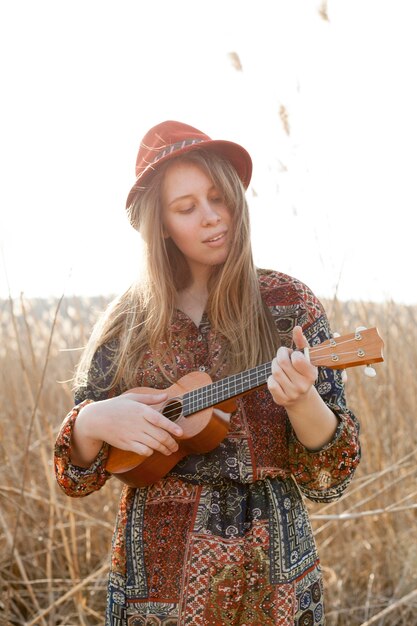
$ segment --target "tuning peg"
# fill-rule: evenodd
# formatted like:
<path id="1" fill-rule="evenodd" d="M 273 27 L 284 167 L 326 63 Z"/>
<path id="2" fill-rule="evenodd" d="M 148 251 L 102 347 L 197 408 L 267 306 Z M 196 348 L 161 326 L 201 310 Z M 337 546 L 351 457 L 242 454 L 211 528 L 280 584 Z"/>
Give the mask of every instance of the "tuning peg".
<path id="1" fill-rule="evenodd" d="M 336 338 L 341 336 L 340 333 L 337 332 L 333 332 L 332 334 L 334 338 Z"/>
<path id="2" fill-rule="evenodd" d="M 341 378 L 344 385 L 347 382 L 348 378 L 347 372 L 346 369 L 342 369 L 344 370 L 341 370 Z"/>
<path id="3" fill-rule="evenodd" d="M 376 376 L 376 372 L 374 368 L 370 365 L 366 365 L 364 369 L 364 372 L 366 376 L 372 378 Z"/>
<path id="4" fill-rule="evenodd" d="M 363 326 L 358 326 L 355 331 L 357 333 L 361 332 L 362 331 L 367 330 L 367 327 Z"/>

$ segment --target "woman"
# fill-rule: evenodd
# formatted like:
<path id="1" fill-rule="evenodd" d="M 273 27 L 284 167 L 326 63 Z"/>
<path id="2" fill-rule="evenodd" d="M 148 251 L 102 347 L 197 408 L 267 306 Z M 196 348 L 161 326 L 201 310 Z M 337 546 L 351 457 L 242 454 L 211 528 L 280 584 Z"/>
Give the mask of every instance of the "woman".
<path id="1" fill-rule="evenodd" d="M 340 372 L 313 366 L 299 349 L 330 338 L 329 324 L 321 303 L 304 283 L 283 273 L 255 268 L 252 257 L 248 210 L 245 194 L 253 168 L 249 153 L 236 143 L 212 140 L 198 129 L 170 120 L 153 127 L 143 138 L 137 158 L 136 181 L 128 197 L 127 208 L 131 224 L 140 231 L 146 246 L 146 276 L 115 301 L 96 327 L 77 372 L 76 404 L 65 420 L 57 440 L 55 455 L 57 481 L 69 496 L 84 496 L 101 487 L 111 475 L 105 468 L 110 446 L 146 457 L 159 454 L 174 460 L 171 468 L 148 487 L 124 486 L 113 541 L 106 624 L 222 625 L 324 625 L 322 573 L 302 494 L 315 501 L 328 502 L 338 498 L 349 484 L 360 457 L 357 419 L 346 407 Z M 184 431 L 180 420 L 172 421 L 161 412 L 170 385 L 190 371 L 205 371 L 216 381 L 272 360 L 268 383 L 236 399 L 236 408 L 228 415 L 217 406 L 216 415 L 229 430 L 222 442 L 209 452 L 191 454 L 176 462 Z M 155 393 L 145 393 L 137 387 L 155 388 Z"/>

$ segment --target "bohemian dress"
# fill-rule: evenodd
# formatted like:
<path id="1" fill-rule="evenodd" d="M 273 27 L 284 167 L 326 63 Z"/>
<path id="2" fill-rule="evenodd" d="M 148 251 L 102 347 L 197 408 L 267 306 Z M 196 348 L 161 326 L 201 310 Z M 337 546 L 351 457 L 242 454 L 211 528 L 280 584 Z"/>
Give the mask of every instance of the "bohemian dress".
<path id="1" fill-rule="evenodd" d="M 317 502 L 330 502 L 340 497 L 351 480 L 360 458 L 357 419 L 346 406 L 340 372 L 320 367 L 316 386 L 319 393 L 338 418 L 338 426 L 333 439 L 320 450 L 309 451 L 297 440 L 284 408 L 275 404 L 265 386 L 238 399 L 236 411 L 232 413 L 229 434 L 211 453 L 187 456 L 155 484 L 142 488 L 123 487 L 113 540 L 105 626 L 321 626 L 325 624 L 322 578 L 318 556 L 303 496 Z M 329 325 L 321 303 L 303 283 L 282 273 L 259 270 L 259 281 L 263 299 L 271 311 L 284 346 L 291 346 L 293 326 L 300 324 L 311 346 L 330 338 Z M 80 468 L 70 463 L 71 432 L 81 405 L 106 397 L 97 393 L 92 383 L 110 368 L 105 346 L 97 351 L 91 367 L 89 383 L 76 394 L 76 406 L 65 419 L 56 442 L 55 463 L 57 481 L 67 494 L 74 497 L 85 496 L 101 487 L 110 476 L 105 467 L 109 447 L 105 443 L 90 468 Z M 217 360 L 221 352 L 221 338 L 213 332 L 205 314 L 198 328 L 185 313 L 176 310 L 171 329 L 178 378 L 194 370 L 214 371 L 218 380 L 223 376 Z M 166 388 L 168 383 L 157 367 L 152 354 L 148 351 L 138 363 L 137 386 Z"/>

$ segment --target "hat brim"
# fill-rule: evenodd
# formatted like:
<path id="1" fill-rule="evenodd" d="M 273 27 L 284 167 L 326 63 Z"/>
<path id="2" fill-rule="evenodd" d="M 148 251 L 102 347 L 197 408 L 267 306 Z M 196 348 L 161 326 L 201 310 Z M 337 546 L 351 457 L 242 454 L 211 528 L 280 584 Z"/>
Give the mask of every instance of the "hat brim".
<path id="1" fill-rule="evenodd" d="M 153 174 L 155 174 L 160 164 L 194 150 L 207 150 L 217 154 L 221 157 L 230 162 L 235 169 L 246 190 L 249 186 L 252 174 L 252 160 L 248 152 L 243 147 L 236 143 L 222 140 L 207 140 L 189 145 L 170 153 L 153 163 L 148 165 L 137 179 L 128 196 L 126 203 L 126 208 L 129 209 L 140 192 L 145 190 L 149 187 Z"/>

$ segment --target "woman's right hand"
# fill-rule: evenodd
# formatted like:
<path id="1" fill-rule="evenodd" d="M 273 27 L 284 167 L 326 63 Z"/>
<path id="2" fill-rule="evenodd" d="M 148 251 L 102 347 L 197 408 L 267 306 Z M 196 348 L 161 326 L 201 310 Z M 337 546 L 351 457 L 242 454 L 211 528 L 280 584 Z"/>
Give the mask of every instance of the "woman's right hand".
<path id="1" fill-rule="evenodd" d="M 165 455 L 169 455 L 178 450 L 178 444 L 173 437 L 180 437 L 184 434 L 182 429 L 159 412 L 161 405 L 167 398 L 167 392 L 143 393 L 131 390 L 119 396 L 85 405 L 80 411 L 75 422 L 72 439 L 71 454 L 71 460 L 74 464 L 88 467 L 97 455 L 104 442 L 123 450 L 134 452 L 142 456 L 150 456 L 154 451 L 158 451 Z"/>

